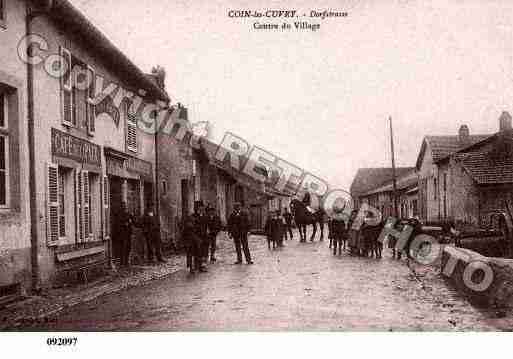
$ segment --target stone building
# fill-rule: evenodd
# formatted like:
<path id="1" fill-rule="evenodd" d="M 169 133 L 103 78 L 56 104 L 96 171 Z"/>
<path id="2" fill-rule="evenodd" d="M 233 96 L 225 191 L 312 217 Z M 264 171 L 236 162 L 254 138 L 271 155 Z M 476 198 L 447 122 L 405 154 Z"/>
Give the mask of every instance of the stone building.
<path id="1" fill-rule="evenodd" d="M 499 119 L 499 130 L 496 134 L 488 136 L 480 141 L 471 144 L 450 155 L 443 157 L 436 162 L 439 169 L 438 174 L 438 183 L 443 183 L 438 188 L 436 207 L 439 208 L 439 219 L 454 221 L 458 228 L 473 227 L 487 225 L 489 211 L 500 210 L 507 211 L 506 202 L 513 211 L 513 141 L 512 120 L 509 113 L 503 112 Z"/>
<path id="2" fill-rule="evenodd" d="M 461 149 L 488 138 L 491 135 L 470 135 L 468 126 L 462 125 L 459 130 L 457 135 L 433 136 L 425 136 L 422 143 L 416 162 L 416 167 L 419 177 L 418 195 L 419 199 L 419 215 L 421 220 L 426 221 L 438 221 L 443 220 L 449 217 L 448 209 L 450 205 L 450 198 L 451 194 L 448 185 L 448 171 L 447 162 L 440 161 Z"/>
<path id="3" fill-rule="evenodd" d="M 38 1 L 4 0 L 5 26 L 0 28 L 0 36 L 5 38 L 8 48 L 2 46 L 0 71 L 12 73 L 11 77 L 0 79 L 9 94 L 7 104 L 18 108 L 17 114 L 9 117 L 9 156 L 13 156 L 8 173 L 10 186 L 7 191 L 10 201 L 3 214 L 11 218 L 12 225 L 3 220 L 1 226 L 10 227 L 2 232 L 2 250 L 22 250 L 19 255 L 25 257 L 17 265 L 24 274 L 18 277 L 12 276 L 15 282 L 26 282 L 27 271 L 32 278 L 32 287 L 46 286 L 64 280 L 77 268 L 84 268 L 119 256 L 116 215 L 123 201 L 136 217 L 155 204 L 155 136 L 143 128 L 141 109 L 147 104 L 169 101 L 167 94 L 152 81 L 123 54 L 68 1 L 60 0 L 50 2 Z M 25 33 L 25 22 L 30 33 L 38 34 L 29 41 L 37 44 L 38 50 L 29 53 L 34 65 L 28 66 L 20 59 L 9 58 L 17 55 L 16 46 Z M 27 177 L 34 181 L 31 187 L 27 181 Z M 29 252 L 31 260 L 29 266 L 26 259 Z M 32 90 L 25 94 L 26 87 Z"/>
<path id="4" fill-rule="evenodd" d="M 27 75 L 27 66 L 18 57 L 17 48 L 20 41 L 26 34 L 25 22 L 28 3 L 16 0 L 3 0 L 0 9 L 0 189 L 0 303 L 9 300 L 30 288 L 33 278 L 33 264 L 37 259 L 31 251 L 31 242 L 29 178 L 28 116 Z"/>

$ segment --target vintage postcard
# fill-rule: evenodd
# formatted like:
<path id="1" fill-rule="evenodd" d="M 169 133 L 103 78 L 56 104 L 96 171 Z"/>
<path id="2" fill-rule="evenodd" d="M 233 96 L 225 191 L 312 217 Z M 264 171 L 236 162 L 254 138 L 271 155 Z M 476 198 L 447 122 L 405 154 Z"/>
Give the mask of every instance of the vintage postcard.
<path id="1" fill-rule="evenodd" d="M 3 333 L 40 332 L 47 347 L 80 346 L 80 332 L 372 332 L 364 342 L 371 342 L 375 332 L 471 332 L 513 330 L 513 5 L 510 1 L 445 0 L 200 1 L 196 0 L 0 0 L 0 329 Z"/>

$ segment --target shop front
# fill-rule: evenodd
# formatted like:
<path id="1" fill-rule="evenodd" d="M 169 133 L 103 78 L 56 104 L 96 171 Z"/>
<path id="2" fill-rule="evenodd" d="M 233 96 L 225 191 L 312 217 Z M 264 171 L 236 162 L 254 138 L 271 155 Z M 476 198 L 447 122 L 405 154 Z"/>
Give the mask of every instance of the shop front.
<path id="1" fill-rule="evenodd" d="M 120 231 L 119 214 L 124 204 L 129 212 L 138 223 L 147 210 L 154 210 L 154 203 L 153 166 L 151 162 L 139 159 L 128 154 L 111 148 L 105 147 L 104 152 L 106 161 L 107 185 L 107 195 L 109 202 L 107 208 L 108 228 L 112 241 L 112 257 L 115 261 L 121 257 L 121 244 L 123 239 L 120 235 Z M 134 254 L 137 255 L 139 245 L 134 248 Z"/>
<path id="2" fill-rule="evenodd" d="M 107 257 L 107 250 L 104 223 L 104 212 L 102 203 L 103 181 L 100 146 L 81 138 L 73 136 L 65 132 L 52 128 L 51 135 L 51 150 L 52 160 L 47 165 L 47 213 L 47 245 L 55 250 L 55 274 L 57 283 L 61 280 L 68 281 L 67 275 L 73 268 L 82 267 L 104 262 Z"/>

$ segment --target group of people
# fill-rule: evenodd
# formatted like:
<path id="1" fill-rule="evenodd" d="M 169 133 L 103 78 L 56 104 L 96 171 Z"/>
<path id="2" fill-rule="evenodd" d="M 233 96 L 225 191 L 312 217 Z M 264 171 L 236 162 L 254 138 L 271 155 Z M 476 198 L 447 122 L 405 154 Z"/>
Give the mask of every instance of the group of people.
<path id="1" fill-rule="evenodd" d="M 283 242 L 288 239 L 287 233 L 291 240 L 293 239 L 292 226 L 292 215 L 288 208 L 285 208 L 283 213 L 279 210 L 271 212 L 270 213 L 267 219 L 264 227 L 264 231 L 266 236 L 269 249 L 274 249 L 278 247 L 283 247 Z"/>
<path id="2" fill-rule="evenodd" d="M 122 202 L 118 212 L 114 214 L 116 219 L 113 231 L 113 235 L 119 254 L 121 266 L 129 266 L 132 247 L 132 236 L 134 227 L 140 228 L 146 243 L 146 249 L 148 263 L 154 263 L 155 256 L 158 262 L 162 263 L 166 262 L 162 254 L 162 248 L 159 222 L 151 209 L 148 209 L 142 217 L 137 218 L 128 211 L 126 203 Z"/>
<path id="3" fill-rule="evenodd" d="M 196 201 L 194 205 L 194 213 L 188 216 L 184 219 L 182 236 L 186 246 L 187 256 L 187 267 L 191 273 L 207 271 L 206 266 L 210 256 L 210 262 L 216 262 L 217 236 L 223 226 L 215 208 L 209 205 L 205 206 L 202 201 Z M 233 212 L 228 219 L 227 229 L 229 236 L 233 239 L 237 255 L 237 260 L 234 264 L 241 264 L 243 252 L 247 264 L 253 264 L 248 244 L 248 233 L 250 229 L 250 224 L 248 214 L 242 208 L 240 203 L 235 203 Z"/>

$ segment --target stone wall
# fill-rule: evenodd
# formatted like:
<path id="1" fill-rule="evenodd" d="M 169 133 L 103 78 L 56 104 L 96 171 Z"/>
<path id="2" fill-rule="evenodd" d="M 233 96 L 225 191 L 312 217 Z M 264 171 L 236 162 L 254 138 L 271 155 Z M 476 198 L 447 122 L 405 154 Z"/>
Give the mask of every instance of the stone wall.
<path id="1" fill-rule="evenodd" d="M 513 259 L 496 258 L 486 257 L 467 249 L 446 246 L 442 253 L 441 269 L 444 276 L 472 301 L 482 306 L 506 309 L 511 309 L 513 304 Z M 485 266 L 491 269 L 492 279 L 489 286 L 484 286 L 478 290 L 473 289 L 471 285 L 467 285 L 468 281 L 464 279 L 465 274 L 472 273 L 471 266 L 478 265 Z M 480 284 L 482 280 L 487 280 L 483 270 L 476 270 L 470 278 L 474 284 Z M 451 266 L 455 261 L 455 267 Z"/>

